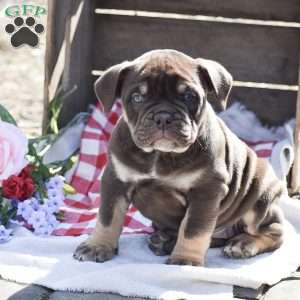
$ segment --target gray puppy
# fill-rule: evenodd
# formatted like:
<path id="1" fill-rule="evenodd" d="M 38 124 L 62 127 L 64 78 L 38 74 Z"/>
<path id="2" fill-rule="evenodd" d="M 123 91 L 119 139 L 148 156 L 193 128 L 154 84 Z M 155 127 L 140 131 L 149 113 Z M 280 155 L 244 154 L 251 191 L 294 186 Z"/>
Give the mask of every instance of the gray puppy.
<path id="1" fill-rule="evenodd" d="M 257 157 L 251 149 L 234 135 L 216 115 L 208 101 L 213 101 L 224 109 L 232 84 L 232 78 L 226 69 L 216 62 L 199 58 L 195 59 L 174 50 L 157 50 L 149 52 L 130 62 L 125 62 L 112 67 L 95 83 L 96 93 L 107 111 L 111 108 L 115 99 L 121 98 L 124 108 L 124 112 L 113 133 L 109 147 L 109 161 L 102 179 L 102 202 L 96 227 L 91 237 L 75 250 L 74 256 L 77 260 L 102 262 L 110 259 L 117 253 L 118 241 L 129 204 L 133 203 L 144 215 L 152 220 L 155 230 L 149 240 L 149 247 L 158 255 L 171 254 L 166 263 L 185 265 L 203 265 L 208 246 L 225 244 L 224 252 L 228 257 L 241 258 L 250 257 L 263 252 L 274 250 L 281 245 L 283 236 L 282 213 L 277 203 L 282 194 L 286 192 L 284 186 L 276 177 L 268 162 Z"/>

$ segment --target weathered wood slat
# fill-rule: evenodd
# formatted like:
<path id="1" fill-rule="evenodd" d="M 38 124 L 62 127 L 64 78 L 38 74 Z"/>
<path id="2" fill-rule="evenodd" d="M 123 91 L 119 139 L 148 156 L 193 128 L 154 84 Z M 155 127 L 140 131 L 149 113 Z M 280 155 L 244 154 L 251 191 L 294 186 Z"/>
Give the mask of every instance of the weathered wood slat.
<path id="1" fill-rule="evenodd" d="M 127 9 L 138 10 L 145 10 L 161 12 L 168 12 L 190 14 L 199 14 L 215 16 L 219 16 L 237 18 L 249 18 L 267 20 L 277 20 L 295 22 L 300 22 L 300 0 L 229 0 L 225 1 L 215 0 L 187 0 L 183 1 L 179 0 L 159 0 L 161 1 L 153 0 L 96 0 L 97 7 L 102 8 Z"/>
<path id="2" fill-rule="evenodd" d="M 64 99 L 64 105 L 60 116 L 59 125 L 62 127 L 68 123 L 77 113 L 87 110 L 88 105 L 95 100 L 92 84 L 93 84 L 93 78 L 91 74 L 92 64 L 92 57 L 94 26 L 94 1 L 75 0 L 71 0 L 70 3 L 72 9 L 71 14 L 71 26 L 70 31 L 73 36 L 69 53 L 69 65 L 65 68 L 64 72 L 67 72 L 64 77 L 64 90 L 67 92 L 75 88 L 76 86 L 76 90 Z"/>
<path id="3" fill-rule="evenodd" d="M 92 39 L 94 31 L 94 1 L 72 0 L 66 0 L 62 3 L 58 0 L 51 1 L 52 13 L 48 20 L 49 35 L 47 39 L 47 47 L 45 79 L 45 108 L 47 109 L 49 103 L 57 93 L 59 89 L 62 94 L 64 103 L 59 122 L 61 128 L 71 120 L 73 116 L 79 112 L 87 110 L 87 106 L 95 99 L 92 86 L 93 78 L 91 74 L 92 66 L 91 51 L 92 53 Z M 45 113 L 44 120 L 44 133 L 47 126 L 47 116 Z M 71 89 L 75 91 L 70 94 Z"/>
<path id="4" fill-rule="evenodd" d="M 132 59 L 149 50 L 160 48 L 173 48 L 184 52 L 194 57 L 200 56 L 216 60 L 228 68 L 236 80 L 293 85 L 297 84 L 298 72 L 298 54 L 300 50 L 300 29 L 263 26 L 242 25 L 188 21 L 138 17 L 103 15 L 97 15 L 96 22 L 94 45 L 94 58 L 93 69 L 105 69 L 111 65 L 127 59 Z"/>
<path id="5" fill-rule="evenodd" d="M 43 122 L 43 133 L 46 133 L 48 127 L 49 115 L 49 104 L 53 97 L 52 95 L 56 93 L 52 86 L 51 82 L 53 82 L 53 73 L 58 60 L 59 54 L 63 44 L 65 37 L 65 21 L 69 12 L 68 7 L 67 1 L 65 1 L 64 6 L 60 6 L 57 0 L 48 1 L 47 28 L 46 42 L 45 67 L 44 101 Z M 58 74 L 57 76 L 61 77 L 62 74 Z"/>
<path id="6" fill-rule="evenodd" d="M 126 16 L 145 17 L 149 18 L 172 19 L 179 20 L 200 21 L 220 23 L 242 24 L 264 26 L 281 27 L 300 28 L 300 23 L 296 22 L 288 22 L 269 20 L 248 19 L 242 18 L 231 18 L 219 16 L 218 17 L 214 16 L 200 15 L 182 14 L 165 12 L 156 12 L 137 10 L 130 10 L 122 9 L 124 10 L 115 9 L 97 8 L 95 11 L 96 14 L 117 15 Z"/>
<path id="7" fill-rule="evenodd" d="M 269 125 L 282 125 L 286 121 L 294 117 L 295 117 L 295 113 L 296 101 L 297 93 L 292 91 L 277 90 L 240 87 L 233 87 L 229 101 L 229 105 L 237 100 L 244 104 L 248 109 L 252 110 L 263 123 Z"/>
<path id="8" fill-rule="evenodd" d="M 297 92 L 295 91 L 287 90 L 271 89 L 269 88 L 265 89 L 261 88 L 249 87 L 234 86 L 231 92 L 228 103 L 228 107 L 236 101 L 243 103 L 248 109 L 255 112 L 258 117 L 264 124 L 273 125 L 282 125 L 286 121 L 296 116 L 295 115 L 296 98 Z M 93 71 L 93 80 L 95 81 L 98 77 L 102 75 L 103 71 Z M 211 104 L 215 107 L 214 103 Z"/>
<path id="9" fill-rule="evenodd" d="M 299 85 L 290 85 L 274 84 L 268 83 L 254 82 L 236 81 L 236 79 L 233 83 L 234 86 L 241 87 L 256 88 L 265 89 L 278 90 L 293 91 L 297 92 L 299 87 L 297 86 Z M 92 75 L 97 77 L 102 75 L 105 71 L 103 70 L 92 70 Z"/>
<path id="10" fill-rule="evenodd" d="M 292 171 L 291 186 L 291 191 L 294 193 L 299 193 L 300 189 L 300 65 L 299 67 L 299 88 L 297 97 L 296 114 L 296 125 L 294 139 L 294 144 L 295 158 L 293 167 Z M 299 63 L 300 61 L 300 55 L 299 57 Z"/>

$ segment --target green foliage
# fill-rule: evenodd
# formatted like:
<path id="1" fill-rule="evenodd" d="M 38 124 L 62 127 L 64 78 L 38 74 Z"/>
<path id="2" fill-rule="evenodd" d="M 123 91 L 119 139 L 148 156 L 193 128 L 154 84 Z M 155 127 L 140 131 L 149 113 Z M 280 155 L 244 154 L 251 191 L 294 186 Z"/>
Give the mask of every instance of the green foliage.
<path id="1" fill-rule="evenodd" d="M 63 105 L 63 97 L 61 96 L 56 96 L 51 102 L 49 106 L 50 119 L 49 122 L 49 133 L 58 134 L 59 130 L 58 123 L 59 116 L 61 112 Z"/>
<path id="2" fill-rule="evenodd" d="M 30 168 L 30 176 L 34 183 L 36 192 L 38 193 L 42 203 L 47 199 L 47 193 L 45 183 L 52 177 L 56 175 L 62 175 L 72 168 L 78 158 L 76 155 L 71 156 L 67 159 L 63 161 L 57 161 L 46 164 L 44 161 L 44 156 L 51 147 L 63 135 L 64 130 L 68 129 L 68 126 L 62 130 L 59 130 L 58 121 L 63 105 L 64 98 L 75 90 L 75 87 L 67 94 L 57 96 L 51 103 L 49 110 L 50 120 L 48 134 L 28 141 L 28 152 L 25 158 L 28 160 Z M 5 226 L 9 225 L 10 220 L 16 219 L 17 209 L 17 200 L 8 199 L 3 196 L 2 190 L 0 187 L 0 224 Z M 9 112 L 0 104 L 0 120 L 13 124 L 17 126 L 16 122 Z M 75 189 L 67 183 L 64 183 L 64 194 L 72 194 L 76 193 Z M 56 217 L 60 220 L 63 220 L 64 216 L 62 212 L 59 212 Z M 70 126 L 72 126 L 73 122 L 70 122 Z"/>
<path id="3" fill-rule="evenodd" d="M 15 120 L 9 112 L 0 104 L 0 120 L 13 124 L 17 126 L 17 124 Z"/>
<path id="4" fill-rule="evenodd" d="M 35 167 L 31 174 L 31 176 L 34 180 L 37 192 L 40 194 L 42 201 L 46 197 L 46 193 L 44 189 L 44 182 L 48 180 L 49 178 L 60 174 L 64 174 L 73 167 L 77 160 L 77 156 L 72 156 L 64 161 L 53 162 L 50 164 L 43 164 L 43 156 L 47 149 L 39 144 L 39 142 L 45 142 L 42 140 L 34 139 L 29 142 L 29 150 L 27 156 L 27 158 L 31 164 L 33 164 Z M 75 192 L 74 188 L 69 185 L 65 184 L 64 189 L 65 193 L 71 194 Z"/>
<path id="5" fill-rule="evenodd" d="M 63 93 L 61 88 L 59 89 L 57 94 L 51 101 L 49 105 L 49 122 L 47 130 L 48 133 L 53 134 L 58 134 L 59 132 L 59 127 L 58 122 L 61 111 L 63 107 L 63 101 L 74 92 L 77 88 L 77 86 L 74 86 L 71 90 Z"/>
<path id="6" fill-rule="evenodd" d="M 0 194 L 0 224 L 6 226 L 9 222 L 10 219 L 15 218 L 16 214 L 16 210 L 11 208 L 13 207 L 12 206 L 11 201 L 10 201 L 5 198 L 1 196 L 1 192 Z"/>

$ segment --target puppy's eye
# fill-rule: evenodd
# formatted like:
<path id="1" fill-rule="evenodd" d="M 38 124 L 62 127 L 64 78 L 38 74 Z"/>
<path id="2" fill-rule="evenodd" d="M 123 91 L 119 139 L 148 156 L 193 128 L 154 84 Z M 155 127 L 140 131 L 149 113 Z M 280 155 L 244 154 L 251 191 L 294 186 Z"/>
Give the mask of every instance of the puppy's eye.
<path id="1" fill-rule="evenodd" d="M 188 90 L 183 94 L 183 98 L 186 102 L 190 102 L 198 98 L 197 97 L 197 96 L 195 92 Z"/>
<path id="2" fill-rule="evenodd" d="M 131 95 L 131 99 L 133 102 L 140 103 L 144 101 L 144 96 L 139 93 L 136 92 Z"/>

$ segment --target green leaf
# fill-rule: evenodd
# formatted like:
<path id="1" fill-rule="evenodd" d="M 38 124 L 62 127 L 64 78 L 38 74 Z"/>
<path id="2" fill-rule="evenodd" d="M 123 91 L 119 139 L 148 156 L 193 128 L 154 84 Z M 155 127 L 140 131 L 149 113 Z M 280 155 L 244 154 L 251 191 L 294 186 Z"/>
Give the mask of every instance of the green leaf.
<path id="1" fill-rule="evenodd" d="M 39 157 L 38 156 L 37 152 L 33 144 L 34 143 L 29 143 L 28 146 L 29 150 L 28 148 L 29 152 L 28 150 L 28 155 L 33 156 L 35 158 Z"/>
<path id="2" fill-rule="evenodd" d="M 56 175 L 58 174 L 62 175 L 69 171 L 78 160 L 78 155 L 73 155 L 66 159 L 67 160 L 56 161 L 46 165 L 49 168 L 52 175 Z"/>
<path id="3" fill-rule="evenodd" d="M 0 208 L 1 206 L 1 205 L 4 199 L 2 193 L 2 189 L 0 189 Z"/>
<path id="4" fill-rule="evenodd" d="M 10 201 L 6 200 L 1 203 L 0 212 L 1 219 L 2 225 L 6 226 L 8 223 L 11 217 L 11 214 L 9 212 L 11 208 L 11 204 Z"/>
<path id="5" fill-rule="evenodd" d="M 60 87 L 56 95 L 50 102 L 48 110 L 49 117 L 49 121 L 47 131 L 49 133 L 58 134 L 59 132 L 59 127 L 58 122 L 61 111 L 63 107 L 64 100 L 72 94 L 77 90 L 77 86 L 75 84 L 71 90 L 67 91 L 62 91 L 64 90 Z"/>
<path id="6" fill-rule="evenodd" d="M 43 164 L 41 164 L 38 169 L 38 170 L 41 175 L 43 179 L 44 180 L 48 179 L 50 176 L 51 178 L 51 174 L 48 168 L 48 167 Z"/>
<path id="7" fill-rule="evenodd" d="M 79 158 L 79 156 L 78 155 L 74 155 L 72 156 L 64 162 L 62 172 L 64 174 L 71 169 L 74 165 L 75 164 L 76 164 Z"/>
<path id="8" fill-rule="evenodd" d="M 5 107 L 0 104 L 0 119 L 5 122 L 10 123 L 16 126 L 17 126 L 17 124 L 15 120 L 12 116 L 6 109 Z"/>
<path id="9" fill-rule="evenodd" d="M 39 155 L 39 156 L 43 157 L 46 151 L 47 152 L 49 148 L 49 146 L 50 148 L 56 138 L 56 135 L 52 134 L 48 134 L 36 138 L 30 139 L 29 140 L 29 144 L 30 146 L 34 146 L 36 151 Z"/>

